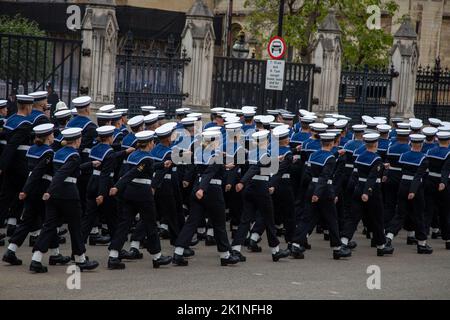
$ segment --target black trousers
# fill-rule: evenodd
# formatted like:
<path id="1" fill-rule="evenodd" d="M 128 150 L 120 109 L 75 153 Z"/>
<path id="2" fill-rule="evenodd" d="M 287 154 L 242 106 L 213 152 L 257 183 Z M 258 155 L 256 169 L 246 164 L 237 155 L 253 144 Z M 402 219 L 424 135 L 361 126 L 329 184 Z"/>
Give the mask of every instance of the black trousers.
<path id="1" fill-rule="evenodd" d="M 136 223 L 136 224 L 135 228 L 130 238 L 131 241 L 137 241 L 142 242 L 145 240 L 146 234 L 146 228 L 145 223 L 142 218 Z M 134 221 L 133 219 L 132 223 Z"/>
<path id="2" fill-rule="evenodd" d="M 86 242 L 92 228 L 97 225 L 100 217 L 104 217 L 108 227 L 108 230 L 111 236 L 114 234 L 117 224 L 118 216 L 117 218 L 116 202 L 114 198 L 109 197 L 105 197 L 103 203 L 98 207 L 95 198 L 87 197 L 86 204 L 86 211 L 82 218 L 82 234 L 84 242 Z"/>
<path id="3" fill-rule="evenodd" d="M 234 226 L 236 227 L 239 225 L 241 216 L 242 208 L 243 204 L 242 203 L 242 193 L 239 192 L 239 193 L 235 191 L 234 186 L 233 186 L 230 191 L 226 192 L 225 194 L 227 205 L 228 203 L 230 222 L 230 227 Z"/>
<path id="4" fill-rule="evenodd" d="M 225 252 L 231 250 L 226 231 L 226 224 L 225 203 L 221 186 L 217 185 L 210 185 L 207 192 L 204 193 L 204 198 L 200 200 L 196 199 L 195 192 L 198 189 L 194 187 L 190 203 L 190 214 L 179 234 L 175 244 L 175 246 L 184 248 L 189 247 L 192 238 L 202 220 L 204 220 L 206 215 L 214 230 L 214 237 L 216 241 L 218 252 Z"/>
<path id="5" fill-rule="evenodd" d="M 8 218 L 14 218 L 19 219 L 22 213 L 23 207 L 23 201 L 18 200 L 18 196 L 22 189 L 26 181 L 27 177 L 25 172 L 19 172 L 15 170 L 8 170 L 3 173 L 3 181 L 1 186 L 0 195 L 0 223 L 3 224 L 3 221 Z"/>
<path id="6" fill-rule="evenodd" d="M 339 233 L 336 207 L 334 202 L 334 198 L 328 197 L 321 197 L 318 202 L 312 204 L 312 199 L 314 187 L 311 185 L 306 193 L 305 210 L 296 228 L 293 238 L 293 242 L 301 244 L 305 244 L 307 241 L 307 236 L 318 222 L 320 217 L 322 217 L 328 227 L 330 238 L 330 247 L 337 247 L 341 245 L 341 242 L 339 237 Z"/>
<path id="7" fill-rule="evenodd" d="M 280 187 L 276 189 L 272 197 L 273 197 L 275 221 L 277 225 L 282 223 L 286 231 L 285 236 L 285 240 L 287 243 L 292 242 L 292 239 L 295 232 L 295 218 L 294 199 L 294 195 L 289 179 L 282 179 Z"/>
<path id="8" fill-rule="evenodd" d="M 438 216 L 439 226 L 441 230 L 442 240 L 450 240 L 450 189 L 446 188 L 442 191 L 438 190 L 440 180 L 432 182 L 426 186 L 425 192 L 428 196 L 426 203 L 427 211 L 434 213 L 435 216 Z M 431 222 L 433 217 L 428 217 Z M 436 226 L 431 225 L 432 227 L 436 227 Z"/>
<path id="9" fill-rule="evenodd" d="M 255 182 L 243 190 L 243 210 L 240 223 L 235 235 L 232 245 L 243 245 L 250 227 L 250 223 L 256 220 L 257 212 L 259 212 L 264 221 L 269 247 L 276 247 L 280 243 L 276 235 L 272 198 L 268 191 L 267 183 L 261 182 Z"/>
<path id="10" fill-rule="evenodd" d="M 40 229 L 42 225 L 45 218 L 45 212 L 46 210 L 44 201 L 40 199 L 26 199 L 24 203 L 24 209 L 21 221 L 15 230 L 14 234 L 9 240 L 9 242 L 15 244 L 20 247 L 22 245 L 29 233 Z M 58 238 L 56 232 L 55 234 L 56 236 L 52 239 L 49 246 L 52 248 L 58 247 Z"/>
<path id="11" fill-rule="evenodd" d="M 52 241 L 57 235 L 57 228 L 60 224 L 60 222 L 63 218 L 67 222 L 71 240 L 72 253 L 75 255 L 80 255 L 85 253 L 85 247 L 81 233 L 81 217 L 82 213 L 80 201 L 79 200 L 55 199 L 50 198 L 46 203 L 46 211 L 45 220 L 42 226 L 41 232 L 34 246 L 33 251 L 37 250 L 44 253 L 48 251 L 49 246 Z"/>
<path id="12" fill-rule="evenodd" d="M 136 201 L 124 199 L 119 199 L 121 211 L 119 213 L 119 220 L 116 231 L 114 233 L 111 242 L 109 246 L 109 250 L 115 250 L 119 251 L 122 250 L 124 244 L 127 240 L 128 232 L 138 212 L 139 213 L 145 227 L 145 234 L 147 238 L 147 249 L 150 254 L 156 254 L 162 251 L 156 223 L 156 216 L 155 205 L 153 201 L 144 200 L 140 201 Z"/>
<path id="13" fill-rule="evenodd" d="M 162 183 L 167 185 L 160 189 L 157 189 L 155 193 L 155 199 L 156 209 L 160 217 L 160 223 L 164 223 L 169 226 L 170 242 L 171 245 L 175 245 L 175 242 L 184 223 L 184 215 L 182 209 L 180 193 L 175 190 L 171 190 L 174 192 L 167 192 L 168 188 L 173 188 L 172 182 L 170 180 Z"/>
<path id="14" fill-rule="evenodd" d="M 417 240 L 422 241 L 427 239 L 427 233 L 425 229 L 424 206 L 425 206 L 424 191 L 421 186 L 412 200 L 408 200 L 408 196 L 411 182 L 406 180 L 402 180 L 399 187 L 398 196 L 398 209 L 396 215 L 394 216 L 386 229 L 386 233 L 390 233 L 397 235 L 404 225 L 406 217 L 409 217 L 412 225 L 407 227 L 407 229 L 415 230 L 415 236 Z"/>
<path id="15" fill-rule="evenodd" d="M 341 232 L 342 237 L 349 239 L 352 239 L 354 234 L 361 219 L 365 218 L 369 225 L 374 238 L 375 243 L 380 246 L 385 244 L 384 224 L 383 201 L 381 187 L 377 185 L 374 189 L 367 202 L 363 202 L 361 198 L 362 197 L 364 184 L 359 183 L 355 189 L 353 196 L 351 215 L 345 220 L 344 227 Z"/>
<path id="16" fill-rule="evenodd" d="M 384 202 L 384 224 L 388 226 L 390 222 L 396 214 L 397 210 L 398 197 L 399 187 L 399 178 L 395 176 L 395 177 L 388 175 L 387 180 L 384 184 L 385 195 Z"/>
<path id="17" fill-rule="evenodd" d="M 87 209 L 87 188 L 92 172 L 90 173 L 82 172 L 80 176 L 77 179 L 77 186 L 79 191 L 81 207 L 84 215 Z"/>
<path id="18" fill-rule="evenodd" d="M 425 181 L 424 187 L 425 203 L 425 228 L 428 233 L 430 228 L 440 228 L 441 223 L 440 222 L 440 206 L 446 204 L 440 202 L 436 203 L 436 201 L 440 201 L 439 196 L 440 192 L 438 191 L 438 187 L 440 180 L 440 178 L 428 177 Z M 445 195 L 445 189 L 444 192 Z M 444 223 L 445 226 L 445 220 Z"/>

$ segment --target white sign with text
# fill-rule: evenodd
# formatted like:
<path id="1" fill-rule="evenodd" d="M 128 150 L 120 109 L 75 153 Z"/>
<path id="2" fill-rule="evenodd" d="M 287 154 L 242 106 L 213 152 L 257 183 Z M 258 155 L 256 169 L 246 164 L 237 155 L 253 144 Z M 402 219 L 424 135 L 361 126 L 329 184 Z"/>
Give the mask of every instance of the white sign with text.
<path id="1" fill-rule="evenodd" d="M 283 60 L 267 60 L 266 74 L 265 89 L 270 90 L 275 90 L 282 91 L 283 89 L 283 85 L 285 66 L 285 61 Z"/>

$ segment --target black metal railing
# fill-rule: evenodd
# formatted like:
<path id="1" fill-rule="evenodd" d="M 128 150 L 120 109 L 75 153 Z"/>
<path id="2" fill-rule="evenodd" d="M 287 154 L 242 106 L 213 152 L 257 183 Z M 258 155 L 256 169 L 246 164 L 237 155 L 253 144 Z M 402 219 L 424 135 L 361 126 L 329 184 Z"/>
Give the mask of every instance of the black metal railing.
<path id="1" fill-rule="evenodd" d="M 389 68 L 371 69 L 366 66 L 362 67 L 346 66 L 341 72 L 341 80 L 340 84 L 338 108 L 339 113 L 346 115 L 352 118 L 352 123 L 359 123 L 362 115 L 381 116 L 386 116 L 389 120 L 390 108 L 396 105 L 391 99 L 391 92 L 392 78 L 397 77 L 399 73 L 394 70 L 393 66 Z"/>
<path id="2" fill-rule="evenodd" d="M 428 66 L 423 68 L 424 67 L 419 66 L 416 80 L 415 102 L 414 109 L 415 116 L 424 120 L 425 120 L 431 117 L 438 118 L 444 121 L 450 121 L 450 72 L 448 68 L 443 69 L 440 64 L 439 56 L 435 62 L 435 66 L 433 67 Z"/>
<path id="3" fill-rule="evenodd" d="M 116 56 L 115 104 L 121 107 L 128 108 L 130 115 L 140 114 L 140 106 L 145 105 L 153 105 L 166 112 L 170 116 L 174 115 L 175 109 L 181 107 L 184 99 L 187 95 L 183 91 L 184 67 L 191 61 L 186 55 L 186 51 L 182 52 L 181 58 L 175 57 L 179 54 L 175 48 L 173 38 L 169 38 L 168 46 L 163 57 L 157 52 L 154 52 L 152 56 L 141 56 L 133 55 L 133 36 L 130 31 L 127 35 L 127 42 L 125 46 L 125 54 Z"/>
<path id="4" fill-rule="evenodd" d="M 212 86 L 212 107 L 220 107 L 239 108 L 245 105 L 252 105 L 258 107 L 258 113 L 263 113 L 268 109 L 282 108 L 290 111 L 296 114 L 299 108 L 311 109 L 314 72 L 318 71 L 313 64 L 303 64 L 286 62 L 283 86 L 283 91 L 268 90 L 265 88 L 266 70 L 266 60 L 247 59 L 224 57 L 214 57 L 213 85 Z"/>
<path id="5" fill-rule="evenodd" d="M 80 74 L 81 48 L 82 41 L 47 37 L 27 36 L 0 33 L 0 98 L 7 98 L 14 87 L 21 93 L 28 93 L 39 90 L 46 90 L 46 82 L 50 81 L 53 85 L 54 91 L 58 94 L 60 99 L 68 103 L 78 95 Z"/>

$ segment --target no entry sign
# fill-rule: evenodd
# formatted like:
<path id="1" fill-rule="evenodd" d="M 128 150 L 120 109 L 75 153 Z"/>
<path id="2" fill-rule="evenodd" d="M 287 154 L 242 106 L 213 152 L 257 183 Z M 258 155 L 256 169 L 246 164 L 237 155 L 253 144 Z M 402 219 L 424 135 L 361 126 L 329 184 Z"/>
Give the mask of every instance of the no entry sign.
<path id="1" fill-rule="evenodd" d="M 268 52 L 271 58 L 277 60 L 282 59 L 286 52 L 286 44 L 283 38 L 279 37 L 280 36 L 276 36 L 272 38 L 271 38 L 268 45 Z"/>

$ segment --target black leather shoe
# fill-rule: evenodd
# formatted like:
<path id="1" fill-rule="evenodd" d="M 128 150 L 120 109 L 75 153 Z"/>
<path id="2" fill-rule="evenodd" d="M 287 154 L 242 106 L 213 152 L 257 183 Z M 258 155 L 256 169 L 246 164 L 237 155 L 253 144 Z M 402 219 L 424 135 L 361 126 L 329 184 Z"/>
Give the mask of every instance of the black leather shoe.
<path id="1" fill-rule="evenodd" d="M 164 240 L 170 239 L 170 234 L 168 230 L 161 228 L 160 229 L 159 234 L 161 239 L 166 239 Z"/>
<path id="2" fill-rule="evenodd" d="M 76 264 L 80 269 L 81 272 L 87 270 L 92 270 L 98 267 L 99 265 L 99 263 L 98 262 L 94 260 L 95 261 L 88 261 L 86 258 L 85 262 L 81 263 L 76 263 Z"/>
<path id="3" fill-rule="evenodd" d="M 300 245 L 305 248 L 307 250 L 311 250 L 312 247 L 311 244 L 310 244 L 307 242 Z"/>
<path id="4" fill-rule="evenodd" d="M 417 245 L 418 243 L 417 239 L 414 237 L 407 237 L 407 245 Z"/>
<path id="5" fill-rule="evenodd" d="M 205 245 L 208 246 L 215 246 L 216 244 L 216 242 L 213 236 L 207 235 L 205 241 Z"/>
<path id="6" fill-rule="evenodd" d="M 262 250 L 263 249 L 259 246 L 258 246 L 257 242 L 251 239 L 249 240 L 249 244 L 247 248 L 252 252 L 261 252 Z"/>
<path id="7" fill-rule="evenodd" d="M 450 250 L 450 242 L 446 241 L 445 246 L 446 246 L 446 250 Z"/>
<path id="8" fill-rule="evenodd" d="M 350 240 L 346 246 L 348 248 L 352 250 L 354 250 L 357 246 L 357 242 L 353 240 L 351 240 L 351 242 Z"/>
<path id="9" fill-rule="evenodd" d="M 322 234 L 323 232 L 323 228 L 321 226 L 317 226 L 316 229 L 316 233 L 318 234 Z"/>
<path id="10" fill-rule="evenodd" d="M 378 249 L 377 247 L 377 256 L 383 256 L 387 254 L 393 254 L 394 250 L 395 249 L 391 246 L 388 246 L 384 245 L 386 246 L 382 249 Z"/>
<path id="11" fill-rule="evenodd" d="M 69 231 L 65 228 L 60 228 L 59 233 L 58 231 L 58 236 L 62 236 L 64 235 Z"/>
<path id="12" fill-rule="evenodd" d="M 431 238 L 433 239 L 437 239 L 441 238 L 441 232 L 439 231 L 437 232 L 432 232 L 431 234 Z"/>
<path id="13" fill-rule="evenodd" d="M 58 243 L 61 244 L 65 244 L 66 242 L 66 238 L 63 236 L 59 236 L 58 239 Z"/>
<path id="14" fill-rule="evenodd" d="M 47 267 L 42 265 L 42 263 L 35 261 L 32 260 L 30 265 L 29 270 L 36 273 L 44 273 L 48 272 L 48 271 Z"/>
<path id="15" fill-rule="evenodd" d="M 284 249 L 280 249 L 277 253 L 273 254 L 272 255 L 272 259 L 275 263 L 276 262 L 283 258 L 289 257 L 290 253 L 289 251 Z"/>
<path id="16" fill-rule="evenodd" d="M 197 233 L 197 239 L 200 241 L 202 241 L 206 239 L 206 234 L 205 232 L 203 233 Z"/>
<path id="17" fill-rule="evenodd" d="M 285 233 L 285 232 L 284 228 L 278 228 L 277 227 L 276 232 L 277 237 L 282 237 Z"/>
<path id="18" fill-rule="evenodd" d="M 6 235 L 7 237 L 11 237 L 14 233 L 16 229 L 16 225 L 12 225 L 8 224 L 7 226 Z"/>
<path id="19" fill-rule="evenodd" d="M 194 241 L 191 240 L 190 245 L 191 246 L 195 246 L 199 243 L 199 239 L 198 238 Z"/>
<path id="20" fill-rule="evenodd" d="M 96 244 L 104 245 L 108 244 L 111 240 L 112 239 L 108 236 L 103 236 L 99 234 L 94 234 L 96 235 L 90 235 L 89 238 L 89 245 L 95 246 Z"/>
<path id="21" fill-rule="evenodd" d="M 106 228 L 102 228 L 101 231 L 102 236 L 110 236 L 110 233 L 108 229 Z"/>
<path id="22" fill-rule="evenodd" d="M 239 261 L 240 263 L 240 258 L 237 256 L 230 254 L 228 258 L 220 258 L 221 266 L 233 265 L 238 263 Z"/>
<path id="23" fill-rule="evenodd" d="M 246 261 L 246 257 L 243 255 L 242 254 L 242 253 L 236 250 L 232 250 L 231 253 L 234 256 L 238 257 L 240 262 L 244 262 Z"/>
<path id="24" fill-rule="evenodd" d="M 162 256 L 156 260 L 152 260 L 153 264 L 153 268 L 159 268 L 161 266 L 170 264 L 172 261 L 172 257 L 168 256 Z"/>
<path id="25" fill-rule="evenodd" d="M 333 259 L 338 260 L 341 258 L 346 258 L 351 256 L 351 250 L 348 248 L 344 246 L 340 246 L 342 247 L 338 250 L 333 250 Z"/>
<path id="26" fill-rule="evenodd" d="M 330 239 L 330 235 L 327 233 L 323 233 L 324 242 L 325 241 L 329 241 Z"/>
<path id="27" fill-rule="evenodd" d="M 371 246 L 372 248 L 376 248 L 377 246 L 374 238 L 372 238 L 371 241 Z"/>
<path id="28" fill-rule="evenodd" d="M 417 245 L 417 253 L 420 254 L 432 254 L 433 251 L 432 247 L 427 244 L 423 245 L 425 246 L 419 245 Z"/>
<path id="29" fill-rule="evenodd" d="M 2 261 L 6 262 L 12 265 L 22 265 L 22 260 L 18 259 L 14 251 L 8 249 L 3 256 Z"/>
<path id="30" fill-rule="evenodd" d="M 304 253 L 305 249 L 304 248 L 300 246 L 301 247 L 296 246 L 292 246 L 291 252 L 291 256 L 295 259 L 304 259 Z"/>
<path id="31" fill-rule="evenodd" d="M 181 255 L 174 254 L 172 260 L 172 264 L 174 264 L 178 266 L 186 266 L 188 265 L 188 261 Z"/>
<path id="32" fill-rule="evenodd" d="M 182 256 L 186 258 L 191 257 L 195 255 L 195 251 L 192 249 L 188 247 L 189 248 L 184 248 L 183 254 L 184 255 Z"/>
<path id="33" fill-rule="evenodd" d="M 121 251 L 119 254 L 119 258 L 121 259 L 128 260 L 138 260 L 143 258 L 143 253 L 141 253 L 138 249 L 134 248 L 131 248 L 130 251 L 122 250 Z"/>
<path id="34" fill-rule="evenodd" d="M 70 257 L 68 256 L 64 256 L 61 254 L 59 254 L 55 256 L 50 256 L 49 259 L 49 265 L 55 266 L 56 264 L 65 265 L 70 262 Z"/>
<path id="35" fill-rule="evenodd" d="M 39 236 L 34 236 L 30 235 L 29 238 L 29 247 L 34 247 L 36 241 L 38 237 Z"/>
<path id="36" fill-rule="evenodd" d="M 111 270 L 120 270 L 125 269 L 125 264 L 118 258 L 109 257 L 108 260 L 108 269 Z"/>

